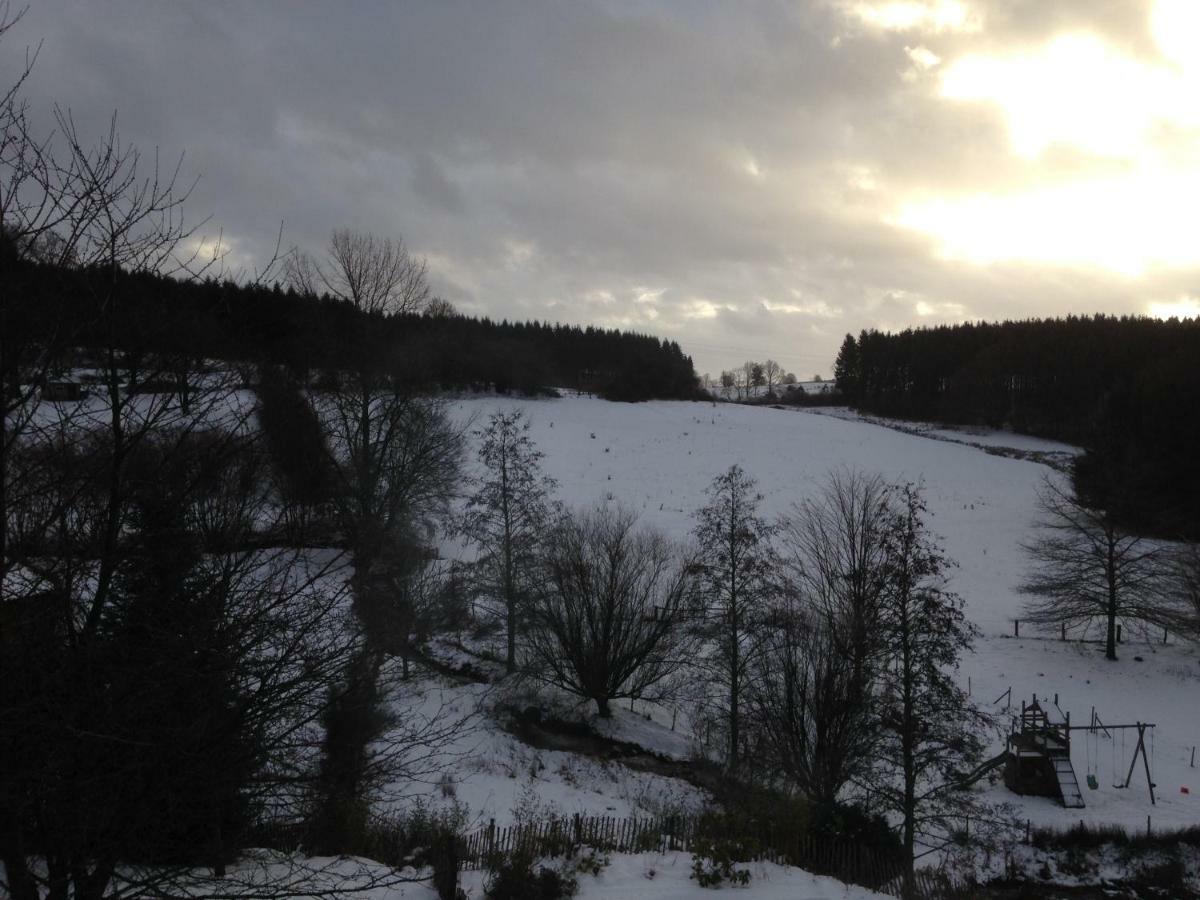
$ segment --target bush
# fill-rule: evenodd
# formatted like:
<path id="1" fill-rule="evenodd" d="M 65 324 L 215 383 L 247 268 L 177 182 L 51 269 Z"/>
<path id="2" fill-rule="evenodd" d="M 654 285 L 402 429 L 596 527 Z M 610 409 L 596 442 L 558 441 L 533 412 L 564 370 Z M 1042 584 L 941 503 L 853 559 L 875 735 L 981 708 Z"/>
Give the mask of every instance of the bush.
<path id="1" fill-rule="evenodd" d="M 510 855 L 499 855 L 489 860 L 487 865 L 489 873 L 484 888 L 485 896 L 494 900 L 564 900 L 574 895 L 577 889 L 577 882 L 573 876 L 545 866 L 534 867 L 534 859 L 531 853 L 519 851 Z"/>
<path id="2" fill-rule="evenodd" d="M 751 878 L 750 870 L 738 867 L 734 864 L 754 856 L 758 851 L 757 843 L 751 840 L 727 838 L 718 839 L 697 836 L 692 845 L 693 860 L 691 877 L 702 887 L 718 887 L 725 883 L 746 886 Z"/>
<path id="3" fill-rule="evenodd" d="M 849 841 L 860 847 L 874 852 L 888 859 L 901 860 L 902 848 L 898 836 L 882 816 L 868 812 L 860 806 L 836 803 L 831 805 L 819 805 L 812 808 L 810 829 L 814 835 Z"/>
<path id="4" fill-rule="evenodd" d="M 398 844 L 404 854 L 412 858 L 416 864 L 430 863 L 436 866 L 438 857 L 444 853 L 448 841 L 453 842 L 456 849 L 468 817 L 467 807 L 457 801 L 445 807 L 435 807 L 418 800 L 403 818 L 390 823 L 391 843 Z"/>
<path id="5" fill-rule="evenodd" d="M 1188 868 L 1176 853 L 1161 862 L 1145 864 L 1138 872 L 1136 883 L 1144 887 L 1155 889 L 1164 896 L 1184 897 L 1189 895 Z"/>

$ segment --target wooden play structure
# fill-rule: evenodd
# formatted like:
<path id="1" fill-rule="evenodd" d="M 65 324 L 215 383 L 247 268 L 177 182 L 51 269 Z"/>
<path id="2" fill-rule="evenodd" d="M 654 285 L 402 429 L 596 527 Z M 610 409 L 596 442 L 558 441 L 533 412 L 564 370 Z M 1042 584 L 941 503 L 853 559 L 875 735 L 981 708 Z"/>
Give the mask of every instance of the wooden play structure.
<path id="1" fill-rule="evenodd" d="M 1064 714 L 1055 702 L 1039 701 L 1035 696 L 1030 703 L 1022 702 L 1020 714 L 1014 718 L 1003 758 L 1005 785 L 1016 794 L 1055 797 L 1067 808 L 1085 807 L 1083 792 L 1071 761 L 1071 735 L 1073 731 L 1086 731 L 1090 740 L 1098 741 L 1101 734 L 1113 741 L 1115 779 L 1116 773 L 1114 732 L 1121 731 L 1123 744 L 1126 730 L 1137 730 L 1137 739 L 1123 783 L 1114 781 L 1113 788 L 1129 788 L 1139 755 L 1143 762 L 1151 803 L 1155 802 L 1154 787 L 1146 745 L 1146 736 L 1155 726 L 1150 723 L 1104 725 L 1093 711 L 1089 725 L 1071 725 L 1069 713 Z M 1092 748 L 1089 744 L 1087 782 L 1088 788 L 1095 789 L 1099 786 L 1094 766 Z"/>

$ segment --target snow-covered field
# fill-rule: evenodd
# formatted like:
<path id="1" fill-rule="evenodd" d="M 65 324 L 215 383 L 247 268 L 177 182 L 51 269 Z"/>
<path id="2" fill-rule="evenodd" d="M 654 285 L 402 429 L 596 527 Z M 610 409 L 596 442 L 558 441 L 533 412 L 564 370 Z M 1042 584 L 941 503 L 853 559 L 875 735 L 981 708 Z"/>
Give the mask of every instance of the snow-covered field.
<path id="1" fill-rule="evenodd" d="M 1126 641 L 1117 663 L 1104 662 L 1098 646 L 1033 635 L 1022 625 L 1020 639 L 1011 636 L 1023 602 L 1017 588 L 1026 564 L 1019 544 L 1030 536 L 1038 485 L 1054 469 L 1038 462 L 995 454 L 995 447 L 1059 455 L 1074 451 L 1062 444 L 996 432 L 965 435 L 965 443 L 935 433 L 935 439 L 864 421 L 805 412 L 724 404 L 673 402 L 618 404 L 576 396 L 557 400 L 464 399 L 455 402 L 455 415 L 481 422 L 496 408 L 521 407 L 528 413 L 546 472 L 559 481 L 559 498 L 573 507 L 616 501 L 634 509 L 645 522 L 684 542 L 690 535 L 693 513 L 704 501 L 704 490 L 714 476 L 736 462 L 758 480 L 765 515 L 776 515 L 820 488 L 830 470 L 847 467 L 924 484 L 933 529 L 957 566 L 950 579 L 983 635 L 974 653 L 964 660 L 960 678 L 980 703 L 989 704 L 1010 689 L 1015 708 L 1024 697 L 1055 698 L 1076 724 L 1088 722 L 1093 705 L 1103 722 L 1155 722 L 1151 759 L 1158 803 L 1152 807 L 1140 763 L 1128 790 L 1112 787 L 1130 766 L 1134 736 L 1091 739 L 1078 732 L 1073 743 L 1073 761 L 1081 785 L 1089 772 L 1096 773 L 1099 789 L 1085 790 L 1086 809 L 1067 810 L 1051 799 L 1017 797 L 998 784 L 987 789 L 993 799 L 1013 804 L 1019 817 L 1060 828 L 1083 821 L 1144 828 L 1149 814 L 1154 828 L 1200 823 L 1200 770 L 1189 767 L 1192 746 L 1200 743 L 1200 665 L 1194 647 Z M 485 771 L 459 770 L 459 796 L 495 815 L 519 792 L 545 790 L 548 800 L 575 811 L 622 815 L 639 807 L 626 796 L 630 788 L 611 788 L 594 798 L 541 778 L 513 778 L 495 765 Z M 680 751 L 681 735 L 667 731 L 668 717 L 656 710 L 657 725 L 627 714 L 618 724 L 619 736 Z M 560 762 L 546 758 L 551 773 Z"/>
<path id="2" fill-rule="evenodd" d="M 1002 432 L 871 420 L 845 410 L 754 407 L 718 402 L 656 402 L 626 405 L 570 395 L 553 401 L 471 396 L 450 401 L 454 417 L 477 428 L 497 409 L 521 408 L 528 414 L 546 473 L 558 481 L 557 498 L 572 507 L 618 502 L 638 513 L 641 522 L 686 543 L 711 479 L 736 462 L 758 481 L 764 516 L 776 516 L 820 489 L 831 471 L 845 468 L 923 484 L 933 531 L 956 564 L 950 579 L 983 636 L 961 667 L 960 679 L 979 703 L 1002 715 L 1006 692 L 1015 710 L 1023 698 L 1056 699 L 1075 723 L 1086 723 L 1093 708 L 1105 723 L 1154 722 L 1151 757 L 1158 802 L 1152 806 L 1140 762 L 1128 789 L 1117 789 L 1133 759 L 1133 735 L 1117 733 L 1115 740 L 1076 733 L 1072 760 L 1081 785 L 1093 773 L 1099 788 L 1085 791 L 1086 809 L 1067 810 L 1051 799 L 1017 797 L 996 782 L 981 790 L 1035 827 L 1117 823 L 1132 829 L 1200 824 L 1200 769 L 1190 767 L 1194 748 L 1200 741 L 1200 652 L 1180 644 L 1126 640 L 1117 663 L 1105 662 L 1098 644 L 1060 641 L 1022 626 L 1020 638 L 1012 634 L 1023 603 L 1017 588 L 1026 566 L 1020 544 L 1030 538 L 1039 484 L 1079 451 L 1075 447 Z M 420 799 L 427 807 L 459 809 L 469 830 L 494 821 L 498 827 L 539 815 L 650 816 L 699 809 L 705 794 L 684 781 L 569 752 L 533 748 L 500 728 L 491 715 L 497 704 L 527 703 L 529 687 L 462 685 L 435 677 L 399 690 L 401 719 L 446 708 L 462 724 L 440 749 L 427 782 L 395 786 L 381 811 L 396 811 Z M 580 878 L 581 897 L 696 896 L 687 854 L 615 855 L 601 876 Z M 634 712 L 622 703 L 611 722 L 594 723 L 600 730 L 677 760 L 695 753 L 684 710 L 637 704 Z M 875 897 L 866 891 L 777 866 L 755 864 L 747 898 Z M 240 390 L 207 415 L 232 427 L 249 426 L 254 397 Z M 390 896 L 432 897 L 427 885 L 396 886 Z M 481 873 L 464 873 L 469 896 L 482 896 Z M 452 540 L 441 546 L 444 557 L 469 557 L 469 551 Z M 94 417 L 98 399 L 73 412 Z M 995 735 L 993 753 L 1003 748 L 1003 736 Z M 579 704 L 574 714 L 591 715 L 590 708 Z"/>

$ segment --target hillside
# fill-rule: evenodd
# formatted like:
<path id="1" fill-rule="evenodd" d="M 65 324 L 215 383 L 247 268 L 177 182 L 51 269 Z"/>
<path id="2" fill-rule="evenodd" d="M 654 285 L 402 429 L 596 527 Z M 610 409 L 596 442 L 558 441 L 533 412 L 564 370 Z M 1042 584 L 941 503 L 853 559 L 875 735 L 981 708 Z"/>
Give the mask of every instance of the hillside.
<path id="1" fill-rule="evenodd" d="M 1036 493 L 1043 478 L 1057 471 L 1041 463 L 997 454 L 1007 442 L 1018 455 L 1041 451 L 1060 459 L 1071 448 L 1022 435 L 1006 442 L 1003 433 L 920 436 L 875 424 L 798 411 L 719 404 L 656 402 L 629 407 L 579 397 L 553 401 L 519 401 L 531 418 L 533 437 L 545 453 L 544 468 L 559 481 L 559 498 L 574 506 L 615 501 L 633 508 L 644 522 L 686 541 L 705 488 L 715 474 L 736 461 L 758 480 L 767 514 L 776 515 L 818 488 L 829 471 L 843 466 L 924 484 L 934 530 L 957 565 L 950 585 L 965 598 L 969 615 L 984 633 L 975 653 L 964 660 L 959 677 L 981 704 L 1001 713 L 991 702 L 1007 691 L 1018 707 L 1022 698 L 1057 698 L 1075 722 L 1087 722 L 1092 706 L 1105 722 L 1156 722 L 1152 763 L 1159 801 L 1152 807 L 1139 769 L 1129 790 L 1113 789 L 1116 767 L 1123 778 L 1133 747 L 1127 738 L 1090 745 L 1081 738 L 1074 747 L 1074 764 L 1079 777 L 1094 768 L 1100 788 L 1086 793 L 1087 808 L 1068 811 L 1049 799 L 1016 797 L 999 786 L 989 789 L 995 800 L 1013 804 L 1020 819 L 1064 828 L 1081 821 L 1144 827 L 1149 814 L 1156 828 L 1200 823 L 1200 780 L 1189 766 L 1191 748 L 1200 742 L 1200 723 L 1193 714 L 1200 679 L 1195 648 L 1174 644 L 1126 642 L 1119 662 L 1106 664 L 1097 644 L 1065 643 L 1022 627 L 1020 639 L 1013 639 L 1013 620 L 1021 615 L 1022 599 L 1016 588 L 1026 565 L 1020 547 L 1034 519 Z M 481 418 L 497 407 L 512 407 L 514 402 L 494 399 L 458 401 L 456 416 Z M 670 723 L 670 713 L 658 712 L 659 722 Z M 992 741 L 997 751 L 1004 745 L 999 735 Z M 952 438 L 986 443 L 975 447 Z"/>

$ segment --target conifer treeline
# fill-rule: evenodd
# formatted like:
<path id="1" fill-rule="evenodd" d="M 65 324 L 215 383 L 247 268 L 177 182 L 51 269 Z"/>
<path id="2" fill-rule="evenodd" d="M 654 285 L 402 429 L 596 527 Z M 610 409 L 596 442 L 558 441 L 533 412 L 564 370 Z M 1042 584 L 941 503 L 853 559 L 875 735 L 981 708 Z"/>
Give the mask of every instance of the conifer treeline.
<path id="1" fill-rule="evenodd" d="M 510 322 L 461 316 L 383 315 L 367 329 L 362 327 L 363 314 L 348 304 L 326 298 L 315 300 L 281 288 L 213 280 L 193 282 L 146 274 L 120 274 L 116 315 L 104 321 L 114 323 L 124 349 L 212 359 L 283 364 L 299 372 L 343 369 L 351 359 L 359 366 L 362 359 L 411 378 L 414 383 L 452 389 L 471 387 L 532 393 L 549 386 L 586 389 L 615 400 L 692 397 L 698 390 L 691 359 L 675 342 L 632 332 L 536 322 Z M 24 269 L 16 282 L 24 295 L 18 314 L 8 327 L 44 332 L 77 347 L 101 346 L 108 336 L 96 333 L 97 314 L 91 297 L 106 293 L 92 290 L 88 281 L 104 274 L 13 261 Z"/>
<path id="2" fill-rule="evenodd" d="M 1095 315 L 1062 319 L 975 323 L 883 333 L 870 330 L 845 338 L 834 367 L 839 390 L 854 407 L 877 415 L 999 427 L 1082 445 L 1088 450 L 1076 466 L 1076 487 L 1083 497 L 1114 512 L 1130 526 L 1168 536 L 1200 537 L 1200 471 L 1195 458 L 1200 436 L 1200 321 Z"/>

